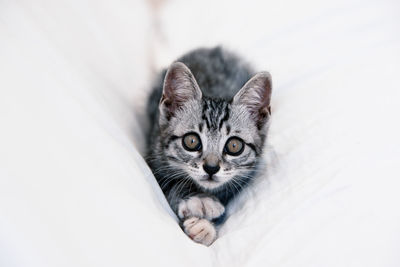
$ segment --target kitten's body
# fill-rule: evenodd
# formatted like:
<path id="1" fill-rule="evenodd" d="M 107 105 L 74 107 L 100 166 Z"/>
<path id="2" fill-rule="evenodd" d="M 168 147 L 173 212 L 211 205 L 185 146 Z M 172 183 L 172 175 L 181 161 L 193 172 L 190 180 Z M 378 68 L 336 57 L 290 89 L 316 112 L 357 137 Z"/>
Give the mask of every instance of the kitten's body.
<path id="1" fill-rule="evenodd" d="M 163 71 L 149 99 L 148 108 L 151 123 L 148 135 L 148 156 L 147 160 L 171 207 L 181 220 L 184 231 L 196 241 L 208 245 L 214 241 L 216 234 L 213 224 L 223 222 L 225 207 L 234 196 L 254 178 L 254 174 L 258 166 L 268 126 L 270 87 L 270 76 L 263 72 L 249 82 L 255 73 L 236 56 L 219 48 L 212 49 L 198 49 L 177 60 L 183 64 L 176 63 L 167 71 Z M 188 133 L 194 133 L 201 142 L 201 148 L 196 151 L 188 151 L 183 148 L 182 139 Z M 226 152 L 226 141 L 236 136 L 241 140 L 244 147 L 240 155 L 233 156 Z M 205 164 L 211 164 L 216 171 L 209 172 Z M 262 87 L 269 87 L 268 93 Z M 242 91 L 242 87 L 250 87 Z"/>

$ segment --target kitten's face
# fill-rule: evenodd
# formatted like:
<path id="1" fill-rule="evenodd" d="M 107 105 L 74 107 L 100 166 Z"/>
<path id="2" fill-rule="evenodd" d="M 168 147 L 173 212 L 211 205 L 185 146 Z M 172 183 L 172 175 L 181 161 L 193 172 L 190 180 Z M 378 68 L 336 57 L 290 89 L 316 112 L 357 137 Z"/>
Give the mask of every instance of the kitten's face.
<path id="1" fill-rule="evenodd" d="M 269 100 L 265 110 L 261 110 L 265 104 L 261 102 L 263 95 L 245 88 L 239 91 L 233 100 L 229 103 L 227 101 L 205 98 L 201 96 L 201 92 L 194 79 L 187 73 L 188 69 L 181 66 L 177 66 L 184 69 L 174 74 L 173 91 L 165 91 L 169 88 L 168 79 L 171 71 L 167 74 L 164 86 L 164 94 L 160 104 L 160 119 L 162 148 L 171 166 L 186 174 L 200 186 L 205 189 L 210 191 L 220 188 L 224 185 L 228 185 L 235 191 L 235 186 L 247 181 L 251 176 L 261 152 L 266 133 L 266 126 L 269 114 Z M 181 77 L 174 77 L 185 70 L 185 78 L 192 78 L 187 84 Z M 253 109 L 249 108 L 249 104 L 253 105 L 257 114 Z M 177 82 L 182 87 L 177 87 Z M 258 85 L 252 85 L 253 89 Z M 254 97 L 248 94 L 248 90 Z M 260 115 L 259 112 L 267 112 Z M 255 105 L 256 100 L 260 103 Z"/>
<path id="2" fill-rule="evenodd" d="M 249 112 L 241 105 L 230 104 L 221 100 L 202 99 L 201 101 L 190 101 L 181 108 L 170 121 L 162 136 L 168 139 L 164 147 L 164 152 L 167 156 L 171 165 L 187 174 L 200 186 L 209 190 L 216 189 L 229 181 L 234 190 L 235 183 L 239 183 L 241 179 L 248 178 L 253 171 L 262 148 L 264 136 L 260 134 L 255 123 L 252 119 Z"/>

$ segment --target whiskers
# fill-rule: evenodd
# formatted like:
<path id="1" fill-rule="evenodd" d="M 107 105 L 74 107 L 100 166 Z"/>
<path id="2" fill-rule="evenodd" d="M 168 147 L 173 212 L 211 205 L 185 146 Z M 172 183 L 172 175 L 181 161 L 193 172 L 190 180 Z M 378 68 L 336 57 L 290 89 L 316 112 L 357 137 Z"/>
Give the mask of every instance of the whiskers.
<path id="1" fill-rule="evenodd" d="M 235 196 L 240 193 L 242 189 L 246 187 L 258 178 L 266 169 L 266 163 L 261 160 L 260 161 L 256 161 L 248 165 L 244 166 L 239 166 L 235 168 L 235 172 L 238 172 L 238 174 L 232 176 L 232 178 L 228 180 L 225 184 L 226 186 L 225 190 L 229 190 L 231 194 Z M 233 171 L 226 174 L 228 175 L 232 175 Z"/>
<path id="2" fill-rule="evenodd" d="M 172 186 L 177 187 L 181 181 L 190 179 L 189 178 L 188 175 L 182 172 L 174 172 L 176 173 L 166 175 L 161 178 L 159 183 L 161 188 L 161 189 L 165 189 L 170 183 L 174 181 L 178 183 L 177 184 Z"/>

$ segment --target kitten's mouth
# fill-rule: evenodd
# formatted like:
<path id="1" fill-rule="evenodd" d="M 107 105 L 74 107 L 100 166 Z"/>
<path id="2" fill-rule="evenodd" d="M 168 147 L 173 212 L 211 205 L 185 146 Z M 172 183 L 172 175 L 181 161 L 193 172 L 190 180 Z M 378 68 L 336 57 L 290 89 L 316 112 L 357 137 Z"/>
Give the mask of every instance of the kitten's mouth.
<path id="1" fill-rule="evenodd" d="M 219 182 L 218 179 L 215 178 L 217 177 L 208 175 L 203 178 L 199 180 L 203 182 L 217 183 Z"/>
<path id="2" fill-rule="evenodd" d="M 219 187 L 221 183 L 220 182 L 217 177 L 213 176 L 211 176 L 211 177 L 207 175 L 208 176 L 203 176 L 202 178 L 198 180 L 199 186 L 200 184 L 203 188 L 210 189 L 214 189 Z"/>

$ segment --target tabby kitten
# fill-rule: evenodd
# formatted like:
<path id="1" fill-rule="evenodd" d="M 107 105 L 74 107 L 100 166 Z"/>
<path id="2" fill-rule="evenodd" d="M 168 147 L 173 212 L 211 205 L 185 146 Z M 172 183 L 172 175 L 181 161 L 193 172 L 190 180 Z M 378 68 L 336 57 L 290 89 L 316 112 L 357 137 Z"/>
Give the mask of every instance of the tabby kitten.
<path id="1" fill-rule="evenodd" d="M 268 72 L 260 72 L 256 74 L 236 56 L 218 47 L 211 49 L 199 49 L 191 52 L 180 58 L 161 74 L 148 102 L 148 112 L 151 124 L 148 135 L 148 144 L 147 161 L 153 172 L 170 205 L 178 217 L 185 233 L 196 242 L 209 246 L 217 238 L 217 232 L 215 226 L 223 222 L 225 215 L 225 208 L 235 195 L 251 182 L 260 163 L 264 142 L 266 138 L 270 113 L 271 78 Z"/>

